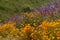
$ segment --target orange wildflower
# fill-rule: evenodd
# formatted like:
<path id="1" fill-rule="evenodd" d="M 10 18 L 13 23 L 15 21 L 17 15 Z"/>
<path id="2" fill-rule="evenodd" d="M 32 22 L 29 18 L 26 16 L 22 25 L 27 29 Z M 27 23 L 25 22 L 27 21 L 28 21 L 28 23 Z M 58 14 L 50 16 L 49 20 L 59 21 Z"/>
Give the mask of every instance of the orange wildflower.
<path id="1" fill-rule="evenodd" d="M 30 24 L 29 24 L 25 26 L 24 29 L 25 31 L 29 31 L 31 28 Z"/>
<path id="2" fill-rule="evenodd" d="M 43 29 L 46 29 L 48 27 L 49 23 L 47 21 L 43 21 L 41 25 L 39 26 L 42 26 Z"/>
<path id="3" fill-rule="evenodd" d="M 60 37 L 60 33 L 57 33 L 57 37 Z"/>

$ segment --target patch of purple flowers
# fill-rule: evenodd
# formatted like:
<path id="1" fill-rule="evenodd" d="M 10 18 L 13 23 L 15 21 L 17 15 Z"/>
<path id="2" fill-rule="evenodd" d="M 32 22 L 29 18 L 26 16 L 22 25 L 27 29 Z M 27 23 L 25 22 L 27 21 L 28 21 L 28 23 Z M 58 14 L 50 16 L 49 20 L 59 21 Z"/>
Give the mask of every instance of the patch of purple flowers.
<path id="1" fill-rule="evenodd" d="M 51 15 L 49 14 L 53 15 L 53 13 L 57 11 L 58 12 L 60 10 L 57 10 L 60 6 L 58 2 L 53 2 L 52 6 L 51 4 L 47 4 L 47 6 L 39 7 L 37 9 L 38 12 L 40 12 L 40 14 L 44 15 L 48 14 Z"/>

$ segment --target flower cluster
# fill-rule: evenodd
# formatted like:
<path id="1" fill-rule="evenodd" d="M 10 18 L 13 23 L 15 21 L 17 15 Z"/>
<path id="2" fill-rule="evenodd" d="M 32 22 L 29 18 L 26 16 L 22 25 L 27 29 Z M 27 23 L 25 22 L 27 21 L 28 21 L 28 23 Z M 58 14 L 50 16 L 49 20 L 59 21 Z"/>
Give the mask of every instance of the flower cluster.
<path id="1" fill-rule="evenodd" d="M 56 21 L 49 22 L 49 21 L 42 21 L 40 25 L 36 26 L 37 24 L 36 23 L 33 23 L 33 25 L 30 24 L 24 24 L 24 27 L 21 27 L 21 28 L 16 28 L 16 26 L 15 27 L 16 23 L 13 23 L 13 22 L 8 22 L 8 23 L 0 25 L 0 39 L 3 40 L 4 37 L 6 39 L 7 38 L 7 40 L 12 39 L 13 38 L 13 40 L 15 39 L 15 40 L 17 39 L 17 40 L 55 40 L 56 39 L 56 40 L 59 40 L 60 39 L 60 26 L 59 26 L 60 25 L 60 20 L 56 20 Z M 16 38 L 16 39 L 15 38 Z"/>

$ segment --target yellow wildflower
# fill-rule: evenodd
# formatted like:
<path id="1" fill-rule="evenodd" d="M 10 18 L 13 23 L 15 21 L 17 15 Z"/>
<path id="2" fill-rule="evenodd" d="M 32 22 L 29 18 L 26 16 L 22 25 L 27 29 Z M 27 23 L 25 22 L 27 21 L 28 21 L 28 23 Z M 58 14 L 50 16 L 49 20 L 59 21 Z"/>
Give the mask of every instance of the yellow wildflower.
<path id="1" fill-rule="evenodd" d="M 43 21 L 41 25 L 39 25 L 43 27 L 42 28 L 46 29 L 48 27 L 49 23 L 47 21 Z"/>
<path id="2" fill-rule="evenodd" d="M 25 31 L 29 31 L 31 28 L 30 24 L 29 24 L 25 26 L 24 29 Z"/>

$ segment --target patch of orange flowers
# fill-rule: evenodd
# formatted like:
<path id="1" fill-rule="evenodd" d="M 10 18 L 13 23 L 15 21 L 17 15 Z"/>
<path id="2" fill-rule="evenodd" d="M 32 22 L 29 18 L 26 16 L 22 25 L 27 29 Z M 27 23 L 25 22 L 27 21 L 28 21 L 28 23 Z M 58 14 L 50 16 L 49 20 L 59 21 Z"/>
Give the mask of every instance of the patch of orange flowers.
<path id="1" fill-rule="evenodd" d="M 52 27 L 58 27 L 56 26 L 60 25 L 60 21 L 58 20 L 53 22 L 43 21 L 42 24 L 39 26 L 42 26 L 42 28 L 47 29 L 45 28 Z"/>
<path id="2" fill-rule="evenodd" d="M 44 21 L 39 26 L 37 26 L 38 29 L 36 29 L 37 28 L 31 25 L 31 24 L 25 24 L 24 27 L 21 28 L 16 28 L 15 23 L 11 23 L 9 22 L 0 26 L 0 31 L 4 30 L 3 31 L 7 31 L 7 32 L 10 32 L 10 34 L 18 37 L 30 38 L 27 40 L 32 39 L 35 40 L 35 39 L 39 39 L 41 35 L 44 38 L 46 37 L 47 40 L 51 38 L 48 38 L 48 35 L 46 36 L 47 33 L 50 32 L 47 30 L 48 28 L 53 27 L 55 29 L 55 27 L 59 27 L 60 24 L 60 20 L 57 20 L 52 22 Z M 60 37 L 60 34 L 58 34 L 56 33 L 57 36 Z M 8 31 L 6 29 L 8 29 L 9 30 L 10 29 L 10 31 Z M 33 25 L 37 25 L 34 23 Z M 43 28 L 41 29 L 41 28 Z M 42 30 L 42 29 L 44 29 Z M 56 32 L 54 31 L 54 32 Z M 37 36 L 37 35 L 39 35 Z M 58 30 L 58 29 L 57 29 Z M 37 37 L 37 38 L 36 38 Z"/>

